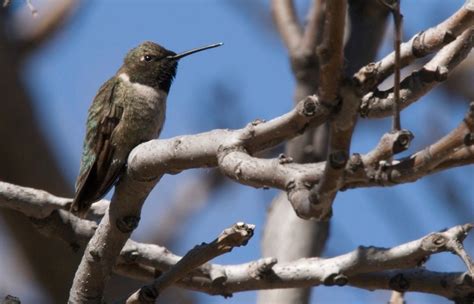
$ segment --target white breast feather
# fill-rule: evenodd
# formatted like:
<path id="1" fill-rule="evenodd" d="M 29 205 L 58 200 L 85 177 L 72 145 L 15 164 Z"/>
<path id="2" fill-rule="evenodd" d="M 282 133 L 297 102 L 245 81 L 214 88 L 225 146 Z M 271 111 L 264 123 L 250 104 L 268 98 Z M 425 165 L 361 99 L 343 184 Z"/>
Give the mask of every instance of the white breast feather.
<path id="1" fill-rule="evenodd" d="M 131 82 L 129 76 L 125 73 L 121 73 L 118 77 L 126 83 L 126 84 L 130 85 L 135 89 L 138 94 L 146 98 L 147 99 L 155 99 L 160 97 L 160 95 L 158 91 L 154 88 L 149 86 L 134 82 Z M 167 96 L 162 96 L 165 97 Z"/>

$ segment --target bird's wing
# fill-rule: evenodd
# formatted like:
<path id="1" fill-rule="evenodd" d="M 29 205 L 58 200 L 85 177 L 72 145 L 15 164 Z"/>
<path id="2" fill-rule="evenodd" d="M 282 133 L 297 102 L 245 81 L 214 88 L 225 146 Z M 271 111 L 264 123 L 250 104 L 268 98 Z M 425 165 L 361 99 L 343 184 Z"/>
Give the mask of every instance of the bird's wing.
<path id="1" fill-rule="evenodd" d="M 117 79 L 113 77 L 106 82 L 100 89 L 89 110 L 89 114 L 87 122 L 87 134 L 84 143 L 80 172 L 76 182 L 76 192 L 72 207 L 73 211 L 79 214 L 85 214 L 92 203 L 103 197 L 112 186 L 116 180 L 120 172 L 122 166 L 112 166 L 112 157 L 114 152 L 114 148 L 111 144 L 111 137 L 112 133 L 119 123 L 122 116 L 123 111 L 122 107 L 113 102 L 114 93 L 118 83 Z"/>

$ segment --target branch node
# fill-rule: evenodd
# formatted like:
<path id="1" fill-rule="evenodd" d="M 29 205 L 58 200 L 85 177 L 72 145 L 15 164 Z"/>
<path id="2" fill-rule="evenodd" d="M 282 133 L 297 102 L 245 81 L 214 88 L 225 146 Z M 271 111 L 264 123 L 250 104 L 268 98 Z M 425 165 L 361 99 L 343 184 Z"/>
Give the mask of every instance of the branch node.
<path id="1" fill-rule="evenodd" d="M 139 256 L 139 254 L 137 250 L 131 250 L 121 254 L 125 261 L 125 262 L 130 263 L 132 263 L 136 261 Z"/>
<path id="2" fill-rule="evenodd" d="M 116 220 L 116 226 L 120 232 L 125 233 L 129 233 L 136 229 L 139 223 L 140 219 L 140 217 L 136 216 L 126 216 Z"/>
<path id="3" fill-rule="evenodd" d="M 315 115 L 317 111 L 318 99 L 316 95 L 310 95 L 305 98 L 303 105 L 303 112 L 302 110 L 303 115 L 307 117 L 311 117 Z"/>
<path id="4" fill-rule="evenodd" d="M 414 136 L 409 130 L 404 129 L 397 132 L 398 136 L 395 141 L 393 145 L 392 152 L 395 154 L 402 152 L 408 149 L 412 140 L 413 140 Z"/>
<path id="5" fill-rule="evenodd" d="M 425 47 L 426 45 L 424 41 L 425 34 L 426 32 L 424 31 L 420 31 L 422 32 L 417 33 L 413 39 L 412 46 L 412 54 L 413 54 L 415 58 L 420 58 L 424 57 L 428 54 L 430 53 L 429 48 Z"/>
<path id="6" fill-rule="evenodd" d="M 91 256 L 94 261 L 100 261 L 101 259 L 100 253 L 96 250 L 93 249 L 89 251 L 89 255 Z"/>
<path id="7" fill-rule="evenodd" d="M 470 146 L 474 144 L 474 133 L 470 132 L 472 133 L 467 133 L 465 136 L 463 141 L 465 146 Z"/>
<path id="8" fill-rule="evenodd" d="M 345 286 L 349 281 L 348 277 L 343 274 L 338 274 L 334 279 L 334 281 L 335 285 L 340 286 Z"/>
<path id="9" fill-rule="evenodd" d="M 284 164 L 293 163 L 293 158 L 285 155 L 286 154 L 281 153 L 280 155 L 279 153 L 278 160 L 279 164 Z"/>
<path id="10" fill-rule="evenodd" d="M 377 84 L 378 80 L 378 73 L 381 62 L 377 63 L 372 62 L 360 69 L 353 77 L 353 82 L 359 94 L 361 95 L 368 91 Z"/>
<path id="11" fill-rule="evenodd" d="M 448 240 L 446 237 L 439 233 L 436 233 L 427 238 L 428 245 L 427 243 L 424 247 L 430 251 L 435 252 L 442 248 L 443 247 L 447 244 Z"/>
<path id="12" fill-rule="evenodd" d="M 210 272 L 209 270 L 209 275 L 213 285 L 220 286 L 221 286 L 226 282 L 227 278 L 227 276 L 225 272 L 225 269 L 221 267 L 211 267 Z"/>
<path id="13" fill-rule="evenodd" d="M 7 295 L 2 302 L 2 304 L 19 304 L 21 303 L 20 298 L 16 297 L 17 296 Z"/>
<path id="14" fill-rule="evenodd" d="M 329 157 L 330 162 L 330 166 L 335 169 L 339 169 L 344 168 L 348 160 L 348 155 L 346 151 L 344 150 L 339 150 L 332 152 Z"/>
<path id="15" fill-rule="evenodd" d="M 449 69 L 445 66 L 439 66 L 436 68 L 436 72 L 435 77 L 436 81 L 441 82 L 446 81 L 448 77 Z"/>
<path id="16" fill-rule="evenodd" d="M 393 183 L 398 183 L 397 180 L 399 180 L 402 176 L 402 174 L 399 170 L 395 169 L 391 169 L 389 173 L 388 180 Z"/>
<path id="17" fill-rule="evenodd" d="M 445 32 L 442 40 L 444 44 L 446 44 L 450 43 L 456 39 L 456 35 L 454 35 L 454 33 L 450 30 L 449 30 L 445 31 Z"/>
<path id="18" fill-rule="evenodd" d="M 328 286 L 335 286 L 333 285 L 339 286 L 343 286 L 347 284 L 349 280 L 348 281 L 348 277 L 343 274 L 333 273 L 323 279 L 323 285 Z"/>
<path id="19" fill-rule="evenodd" d="M 258 118 L 254 120 L 250 123 L 254 126 L 256 126 L 262 123 L 265 123 L 265 120 L 263 119 Z"/>
<path id="20" fill-rule="evenodd" d="M 363 159 L 362 161 L 362 157 L 359 153 L 356 153 L 352 154 L 348 162 L 347 168 L 350 172 L 354 173 L 363 168 L 364 166 Z"/>
<path id="21" fill-rule="evenodd" d="M 153 285 L 146 285 L 141 288 L 139 292 L 139 303 L 155 303 L 156 300 L 159 295 L 159 293 Z"/>
<path id="22" fill-rule="evenodd" d="M 404 292 L 408 290 L 410 286 L 410 282 L 405 278 L 403 274 L 399 273 L 391 278 L 389 282 L 389 287 L 393 290 L 399 291 L 400 292 Z"/>
<path id="23" fill-rule="evenodd" d="M 255 227 L 255 225 L 251 224 L 247 224 L 243 222 L 238 222 L 234 225 L 224 230 L 218 238 L 217 242 L 221 244 L 219 246 L 225 251 L 230 250 L 234 247 L 245 246 L 253 235 Z"/>
<path id="24" fill-rule="evenodd" d="M 314 202 L 309 200 L 310 191 L 305 185 L 298 184 L 294 181 L 290 181 L 290 182 L 287 186 L 287 193 L 288 199 L 292 206 L 297 216 L 303 219 L 309 220 L 313 219 L 320 220 L 323 216 L 323 210 L 317 204 L 319 201 L 315 200 L 316 204 Z"/>
<path id="25" fill-rule="evenodd" d="M 250 264 L 248 272 L 251 277 L 257 280 L 261 280 L 268 276 L 271 272 L 274 265 L 277 264 L 278 260 L 276 258 L 272 257 L 266 257 L 268 258 L 263 258 L 256 261 Z"/>

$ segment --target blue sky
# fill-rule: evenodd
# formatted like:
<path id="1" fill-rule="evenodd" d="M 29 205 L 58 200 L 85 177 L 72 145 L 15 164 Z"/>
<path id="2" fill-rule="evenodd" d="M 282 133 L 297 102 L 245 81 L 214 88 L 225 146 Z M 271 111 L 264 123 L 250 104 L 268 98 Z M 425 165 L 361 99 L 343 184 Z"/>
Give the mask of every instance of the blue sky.
<path id="1" fill-rule="evenodd" d="M 261 29 L 260 21 L 237 5 L 251 1 L 236 0 L 218 1 L 205 0 L 191 1 L 102 0 L 89 3 L 65 30 L 26 63 L 24 74 L 35 101 L 35 109 L 48 136 L 64 171 L 72 186 L 78 171 L 87 110 L 99 86 L 119 69 L 126 51 L 146 40 L 151 40 L 177 52 L 222 40 L 225 46 L 182 59 L 168 99 L 167 120 L 161 138 L 205 131 L 214 126 L 214 116 L 224 114 L 235 119 L 222 127 L 239 127 L 256 118 L 270 119 L 291 109 L 294 84 L 285 50 L 275 35 Z M 473 167 L 452 170 L 441 175 L 457 184 L 460 196 L 470 212 L 461 219 L 447 208 L 446 199 L 431 188 L 437 177 L 428 177 L 416 183 L 389 188 L 355 190 L 339 193 L 335 204 L 331 238 L 325 255 L 331 256 L 348 252 L 360 245 L 392 246 L 418 238 L 436 230 L 471 221 L 474 214 L 473 188 L 467 184 L 466 175 L 473 176 Z M 223 229 L 237 221 L 242 221 L 257 224 L 256 235 L 246 247 L 237 249 L 215 261 L 222 263 L 241 263 L 260 257 L 259 244 L 267 208 L 271 199 L 276 192 L 272 190 L 264 191 L 233 184 L 211 196 L 212 203 L 185 223 L 176 223 L 184 232 L 175 251 L 181 255 L 198 243 L 211 240 Z M 436 90 L 402 114 L 403 127 L 410 129 L 416 136 L 411 153 L 434 140 L 430 122 L 434 116 L 443 122 L 442 135 L 446 133 L 462 119 L 467 105 L 458 102 L 446 103 L 442 99 L 454 99 Z M 444 19 L 461 6 L 464 1 L 421 0 L 416 2 L 404 0 L 405 32 L 409 36 Z M 136 240 L 147 241 L 152 233 L 150 229 L 159 216 L 159 212 L 174 195 L 184 180 L 195 178 L 197 171 L 193 171 L 175 176 L 165 177 L 153 192 L 145 205 L 141 225 L 133 236 Z M 313 300 L 319 303 L 379 303 L 388 301 L 387 292 L 369 292 L 351 288 L 322 288 L 315 289 Z M 363 153 L 372 148 L 383 133 L 389 129 L 389 120 L 365 122 L 357 127 L 352 151 Z M 437 270 L 464 271 L 464 267 L 454 256 L 446 254 L 432 258 L 426 267 Z M 209 92 L 217 85 L 221 85 L 235 96 L 236 104 L 229 107 L 226 103 L 207 103 Z M 246 292 L 225 300 L 220 297 L 201 296 L 203 303 L 254 303 L 256 293 Z M 407 301 L 421 303 L 445 303 L 441 298 L 410 294 Z M 392 42 L 386 41 L 379 55 L 388 54 Z M 39 299 L 40 295 L 34 292 L 25 296 L 25 301 Z M 473 240 L 471 236 L 467 250 L 474 254 Z M 303 12 L 307 1 L 297 1 Z M 268 8 L 268 1 L 261 1 L 264 8 Z"/>

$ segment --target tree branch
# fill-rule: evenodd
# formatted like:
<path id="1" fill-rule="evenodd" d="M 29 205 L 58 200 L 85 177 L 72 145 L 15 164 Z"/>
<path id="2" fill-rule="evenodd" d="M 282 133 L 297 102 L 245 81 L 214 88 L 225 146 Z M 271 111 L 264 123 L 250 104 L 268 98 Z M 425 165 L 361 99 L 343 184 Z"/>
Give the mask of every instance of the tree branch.
<path id="1" fill-rule="evenodd" d="M 145 286 L 133 293 L 126 301 L 127 304 L 155 303 L 157 297 L 168 287 L 183 277 L 192 270 L 201 265 L 216 257 L 231 251 L 235 247 L 245 246 L 249 240 L 253 235 L 254 226 L 239 222 L 226 229 L 212 242 L 208 244 L 204 243 L 195 247 L 191 250 L 171 268 L 160 276 L 151 284 Z"/>
<path id="2" fill-rule="evenodd" d="M 317 45 L 321 39 L 322 32 L 325 14 L 324 15 L 325 9 L 324 10 L 325 2 L 322 0 L 313 0 L 308 15 L 308 20 L 304 30 L 300 45 L 300 51 L 304 53 L 308 53 L 315 54 Z"/>
<path id="3" fill-rule="evenodd" d="M 155 140 L 142 145 L 130 157 L 129 171 L 132 176 L 146 180 L 159 179 L 161 175 L 195 167 L 218 166 L 224 174 L 240 183 L 258 187 L 273 187 L 287 191 L 289 199 L 298 215 L 302 217 L 311 217 L 314 213 L 314 205 L 308 202 L 309 189 L 322 180 L 324 163 L 296 164 L 283 155 L 277 159 L 260 159 L 250 156 L 248 151 L 256 151 L 260 148 L 267 147 L 267 139 L 261 138 L 267 135 L 269 130 L 283 130 L 286 123 L 295 130 L 294 119 L 304 117 L 294 110 L 289 114 L 268 122 L 255 125 L 250 124 L 244 129 L 232 131 L 218 130 L 191 136 L 180 137 L 166 140 Z M 375 149 L 365 155 L 353 155 L 342 171 L 342 182 L 338 185 L 341 189 L 357 187 L 382 186 L 392 186 L 399 183 L 411 182 L 423 176 L 451 167 L 474 162 L 471 135 L 474 131 L 473 105 L 460 125 L 450 133 L 429 147 L 406 158 L 389 162 L 384 161 L 407 148 L 413 136 L 405 130 L 384 135 Z M 0 197 L 11 197 L 26 190 L 14 190 L 13 193 L 0 193 Z M 107 201 L 92 206 L 100 210 L 107 206 Z M 37 214 L 24 212 L 37 217 L 43 217 L 51 212 Z M 54 198 L 51 209 L 56 207 L 53 203 L 58 200 Z M 59 199 L 68 204 L 68 199 Z M 38 190 L 30 189 L 31 194 Z M 32 199 L 25 195 L 25 200 Z M 312 103 L 315 99 L 307 99 Z M 58 205 L 64 209 L 66 205 Z M 39 190 L 38 195 L 44 195 Z"/>
<path id="4" fill-rule="evenodd" d="M 205 264 L 197 267 L 176 283 L 180 286 L 213 294 L 229 295 L 235 292 L 258 289 L 304 287 L 322 285 L 349 285 L 370 290 L 377 289 L 388 289 L 402 291 L 416 291 L 432 293 L 451 299 L 467 298 L 473 294 L 472 275 L 456 273 L 437 273 L 422 269 L 413 269 L 423 263 L 430 255 L 446 251 L 456 253 L 465 263 L 471 259 L 467 254 L 456 250 L 462 247 L 462 242 L 472 228 L 471 223 L 454 227 L 445 231 L 430 234 L 420 239 L 388 249 L 373 247 L 361 247 L 350 253 L 328 259 L 310 258 L 280 264 L 274 258 L 266 258 L 244 264 L 234 265 Z M 129 240 L 121 252 L 116 269 L 121 274 L 144 280 L 148 280 L 173 267 L 181 258 L 171 253 L 165 248 L 155 245 L 137 243 Z M 94 232 L 94 224 L 90 225 L 87 220 L 77 219 L 77 221 L 51 221 L 47 223 L 56 229 L 49 230 L 57 232 L 70 225 L 77 239 L 90 237 Z M 41 195 L 35 200 L 49 204 L 48 200 L 57 200 L 51 195 Z M 64 239 L 66 234 L 58 233 L 49 235 Z"/>
<path id="5" fill-rule="evenodd" d="M 299 44 L 303 34 L 303 31 L 297 19 L 293 2 L 292 0 L 272 0 L 271 5 L 272 15 L 278 31 L 286 47 L 290 50 L 296 49 Z"/>
<path id="6" fill-rule="evenodd" d="M 68 210 L 72 201 L 72 199 L 63 198 L 52 195 L 45 191 L 26 187 L 21 187 L 8 183 L 0 181 L 0 206 L 3 207 L 18 211 L 30 217 L 40 218 L 44 218 L 50 215 L 55 210 L 59 209 Z"/>
<path id="7" fill-rule="evenodd" d="M 454 40 L 462 33 L 471 28 L 474 24 L 474 0 L 468 0 L 460 9 L 447 19 L 434 27 L 428 29 L 417 34 L 407 42 L 401 44 L 401 68 L 405 67 L 418 58 L 424 57 L 440 49 Z M 395 52 L 393 52 L 377 63 L 372 63 L 360 69 L 354 77 L 364 93 L 372 90 L 393 73 L 395 65 Z"/>
<path id="8" fill-rule="evenodd" d="M 357 112 L 360 104 L 360 99 L 356 94 L 352 88 L 344 86 L 341 90 L 342 104 L 340 111 L 330 123 L 330 146 L 323 174 L 318 184 L 311 189 L 309 198 L 309 202 L 312 206 L 314 212 L 312 217 L 321 220 L 328 220 L 332 214 L 332 204 L 335 198 L 337 191 L 342 187 L 343 175 L 344 169 L 349 158 L 350 146 L 353 132 L 356 122 L 358 116 Z"/>
<path id="9" fill-rule="evenodd" d="M 452 42 L 439 51 L 422 69 L 414 72 L 403 80 L 400 85 L 400 109 L 404 109 L 416 101 L 441 82 L 446 80 L 450 72 L 463 60 L 468 56 L 474 42 L 474 29 L 471 28 L 465 31 Z M 374 91 L 364 96 L 359 113 L 362 117 L 375 118 L 385 117 L 391 115 L 394 99 L 394 91 L 392 87 L 391 89 L 384 91 Z"/>
<path id="10" fill-rule="evenodd" d="M 345 186 L 351 187 L 363 185 L 367 186 L 372 183 L 384 186 L 407 182 L 412 182 L 428 174 L 436 172 L 442 168 L 448 163 L 453 166 L 459 165 L 466 162 L 472 163 L 474 160 L 474 155 L 471 150 L 472 142 L 468 140 L 474 131 L 474 103 L 471 103 L 469 109 L 462 122 L 453 130 L 448 134 L 436 142 L 422 150 L 412 155 L 399 160 L 394 160 L 390 162 L 386 162 L 381 165 L 376 163 L 369 165 L 363 170 L 356 170 L 352 176 L 347 176 L 347 181 L 354 178 L 352 182 L 348 182 Z M 363 179 L 361 185 L 357 180 L 358 175 Z"/>
<path id="11" fill-rule="evenodd" d="M 323 36 L 323 40 L 321 44 L 318 48 L 318 53 L 320 68 L 320 75 L 319 98 L 325 103 L 335 106 L 338 102 L 338 95 L 340 84 L 342 71 L 343 57 L 343 39 L 345 30 L 346 0 L 332 0 L 330 1 L 326 1 L 325 22 Z"/>
<path id="12" fill-rule="evenodd" d="M 235 292 L 259 289 L 306 287 L 322 285 L 331 286 L 338 286 L 349 285 L 371 290 L 376 289 L 389 289 L 403 291 L 425 291 L 449 298 L 472 294 L 474 287 L 464 280 L 464 289 L 457 288 L 461 277 L 469 279 L 469 275 L 443 273 L 445 280 L 439 280 L 442 274 L 416 268 L 422 264 L 433 254 L 442 252 L 451 251 L 451 243 L 461 243 L 471 229 L 473 225 L 468 224 L 454 227 L 445 231 L 431 234 L 417 240 L 388 249 L 373 247 L 360 247 L 356 250 L 346 254 L 328 259 L 316 258 L 305 258 L 290 262 L 278 263 L 275 259 L 267 258 L 239 265 L 229 265 L 207 264 L 199 267 L 176 284 L 180 286 L 213 294 L 228 296 Z M 164 250 L 155 250 L 156 256 L 149 250 L 144 249 L 150 246 L 159 247 L 152 245 L 138 245 L 143 248 L 135 252 L 134 262 L 147 266 L 167 269 L 180 258 Z M 141 252 L 146 252 L 146 259 L 141 259 Z M 224 275 L 211 277 L 211 273 L 220 273 Z M 380 282 L 372 278 L 382 277 Z M 440 282 L 445 288 L 439 288 Z"/>

